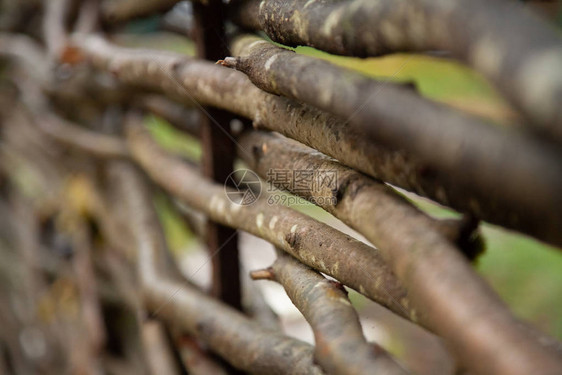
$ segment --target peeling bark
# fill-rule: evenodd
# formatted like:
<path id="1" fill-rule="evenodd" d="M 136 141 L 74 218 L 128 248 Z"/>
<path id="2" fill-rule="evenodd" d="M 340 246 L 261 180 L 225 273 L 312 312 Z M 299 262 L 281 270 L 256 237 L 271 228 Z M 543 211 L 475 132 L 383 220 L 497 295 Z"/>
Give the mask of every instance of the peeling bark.
<path id="1" fill-rule="evenodd" d="M 376 351 L 370 343 L 365 339 L 357 313 L 352 306 L 342 284 L 328 280 L 320 274 L 285 254 L 278 251 L 278 258 L 273 265 L 270 270 L 273 279 L 282 285 L 293 303 L 301 312 L 313 329 L 316 344 L 315 351 L 315 360 L 328 374 L 350 375 L 355 374 L 409 374 L 406 370 L 402 367 L 384 351 Z M 250 273 L 254 279 L 261 279 L 260 271 Z"/>

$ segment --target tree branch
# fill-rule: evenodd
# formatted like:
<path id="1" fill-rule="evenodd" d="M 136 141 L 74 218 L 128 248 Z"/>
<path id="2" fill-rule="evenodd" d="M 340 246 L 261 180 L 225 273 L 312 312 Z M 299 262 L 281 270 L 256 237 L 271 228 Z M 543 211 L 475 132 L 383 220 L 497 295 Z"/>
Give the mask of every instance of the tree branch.
<path id="1" fill-rule="evenodd" d="M 555 233 L 562 223 L 562 200 L 558 192 L 562 190 L 562 169 L 559 162 L 562 158 L 562 153 L 550 145 L 519 133 L 490 125 L 442 105 L 436 104 L 392 83 L 378 82 L 324 61 L 301 55 L 273 45 L 257 37 L 248 36 L 239 38 L 234 44 L 233 52 L 241 57 L 225 60 L 223 64 L 240 70 L 247 74 L 254 84 L 269 92 L 299 100 L 346 119 L 350 127 L 369 136 L 376 142 L 394 149 L 404 150 L 410 155 L 467 190 L 471 196 L 484 197 L 498 205 L 498 210 L 512 213 L 518 218 L 532 214 L 535 218 L 534 223 L 542 221 L 546 215 L 551 225 L 549 232 Z M 444 200 L 448 200 L 446 190 Z"/>
<path id="2" fill-rule="evenodd" d="M 123 158 L 128 157 L 128 150 L 123 140 L 116 137 L 87 130 L 60 117 L 50 110 L 46 100 L 42 95 L 38 87 L 34 86 L 34 83 L 19 80 L 19 85 L 23 102 L 24 102 L 33 120 L 33 122 L 42 133 L 59 143 L 92 155 L 101 158 Z"/>
<path id="3" fill-rule="evenodd" d="M 505 205 L 506 198 L 497 193 L 472 189 L 451 179 L 449 175 L 438 171 L 400 151 L 392 151 L 386 147 L 370 142 L 363 133 L 353 130 L 339 118 L 297 102 L 263 92 L 250 83 L 244 75 L 179 55 L 154 51 L 138 51 L 113 46 L 98 37 L 76 38 L 76 44 L 96 67 L 113 72 L 120 81 L 127 84 L 146 87 L 163 92 L 170 97 L 191 105 L 201 103 L 224 109 L 253 120 L 255 126 L 279 132 L 327 154 L 360 171 L 387 182 L 430 198 L 438 202 L 487 221 L 527 233 L 554 244 L 562 245 L 562 232 L 558 230 L 562 223 L 562 210 L 550 209 L 560 205 L 556 201 L 546 206 L 542 197 L 533 190 L 525 200 L 531 198 L 538 200 L 543 210 L 531 207 L 527 210 L 521 210 L 518 205 Z M 546 176 L 537 176 L 533 170 L 529 172 L 540 181 L 557 181 L 561 168 L 557 165 L 546 172 Z M 548 198 L 554 197 L 551 190 L 541 182 Z M 508 187 L 516 197 L 520 194 L 516 189 Z M 503 179 L 499 184 L 502 189 L 506 185 Z M 528 187 L 530 179 L 521 183 Z M 497 180 L 496 176 L 485 179 Z M 497 174 L 503 177 L 503 170 Z M 532 161 L 524 161 L 524 166 Z M 498 192 L 497 186 L 492 190 Z M 557 192 L 554 196 L 560 198 Z"/>
<path id="4" fill-rule="evenodd" d="M 316 344 L 315 351 L 315 360 L 327 373 L 347 375 L 354 374 L 407 374 L 408 372 L 401 367 L 384 351 L 376 352 L 372 346 L 365 339 L 358 316 L 347 296 L 347 292 L 341 284 L 328 280 L 318 273 L 286 254 L 278 252 L 278 257 L 270 270 L 266 270 L 262 274 L 269 273 L 271 277 L 265 277 L 281 283 L 291 300 L 304 316 L 313 329 Z M 254 271 L 251 277 L 260 278 L 262 273 Z"/>
<path id="5" fill-rule="evenodd" d="M 101 4 L 101 11 L 103 19 L 108 22 L 111 23 L 123 22 L 135 18 L 150 15 L 157 12 L 163 12 L 173 7 L 180 0 L 103 0 Z M 206 0 L 198 0 L 205 4 Z"/>
<path id="6" fill-rule="evenodd" d="M 392 0 L 317 1 L 295 0 L 264 0 L 259 3 L 258 21 L 251 12 L 242 23 L 252 28 L 257 22 L 270 38 L 279 43 L 291 46 L 309 45 L 331 53 L 355 56 L 377 56 L 385 53 L 442 49 L 452 52 L 455 57 L 472 66 L 490 79 L 511 102 L 534 122 L 528 125 L 562 142 L 562 108 L 559 104 L 562 100 L 562 52 L 560 36 L 548 24 L 516 2 L 505 0 L 490 2 L 486 0 L 474 0 L 467 3 L 461 0 L 437 2 L 433 0 L 396 1 Z"/>
<path id="7" fill-rule="evenodd" d="M 392 248 L 397 245 L 392 234 L 397 233 L 397 238 L 410 238 L 409 242 L 422 243 L 425 235 L 437 234 L 454 244 L 462 244 L 466 247 L 460 250 L 466 253 L 479 253 L 483 246 L 477 226 L 464 220 L 437 220 L 420 211 L 392 188 L 340 164 L 332 159 L 296 142 L 266 132 L 252 131 L 242 135 L 239 140 L 239 150 L 252 150 L 252 153 L 239 152 L 240 158 L 263 178 L 283 189 L 288 188 L 293 193 L 321 207 L 358 231 L 376 240 L 370 239 L 377 247 Z M 277 175 L 275 171 L 295 171 L 287 177 Z M 308 178 L 298 178 L 297 174 L 302 171 L 311 173 Z M 422 232 L 414 228 L 425 228 Z"/>
<path id="8" fill-rule="evenodd" d="M 66 18 L 68 15 L 71 4 L 71 0 L 50 0 L 45 3 L 45 14 L 43 18 L 43 32 L 49 57 L 55 62 L 58 62 L 66 45 L 68 36 L 68 32 L 66 29 Z"/>
<path id="9" fill-rule="evenodd" d="M 180 105 L 161 96 L 155 95 L 147 95 L 140 98 L 139 101 L 140 107 L 165 120 L 178 129 L 196 137 L 200 137 L 200 132 L 199 113 L 193 109 L 187 109 Z"/>
<path id="10" fill-rule="evenodd" d="M 381 260 L 378 251 L 326 225 L 287 207 L 269 204 L 263 196 L 251 204 L 244 205 L 231 201 L 225 193 L 225 187 L 210 182 L 203 178 L 198 171 L 176 158 L 172 157 L 156 146 L 142 127 L 130 120 L 127 129 L 127 139 L 133 158 L 153 180 L 170 193 L 192 207 L 204 213 L 212 220 L 224 225 L 240 229 L 262 238 L 289 253 L 307 265 L 333 277 L 357 290 L 401 316 L 408 317 L 410 306 L 404 290 L 397 282 L 395 277 Z"/>
<path id="11" fill-rule="evenodd" d="M 543 346 L 543 340 L 536 340 L 540 335 L 517 320 L 483 280 L 476 274 L 451 243 L 438 232 L 427 217 L 398 198 L 382 185 L 376 184 L 360 174 L 344 167 L 310 149 L 264 133 L 252 133 L 241 139 L 241 147 L 254 150 L 254 159 L 244 159 L 263 176 L 267 176 L 269 171 L 282 170 L 327 172 L 332 171 L 336 173 L 337 183 L 330 185 L 315 184 L 316 179 L 299 179 L 298 189 L 293 192 L 309 198 L 361 233 L 378 248 L 398 278 L 407 289 L 409 298 L 412 302 L 411 319 L 419 322 L 445 339 L 465 366 L 476 373 L 486 373 L 491 371 L 496 374 L 554 373 L 562 368 L 562 360 L 555 351 Z M 493 350 L 498 347 L 510 347 L 509 351 L 499 353 Z M 518 360 L 516 364 L 512 359 L 515 352 Z M 268 175 L 275 181 L 276 173 Z M 336 197 L 338 201 L 329 198 Z"/>
<path id="12" fill-rule="evenodd" d="M 219 302 L 203 294 L 187 284 L 172 278 L 162 261 L 165 244 L 164 239 L 143 180 L 139 174 L 129 165 L 124 162 L 114 162 L 109 166 L 108 175 L 118 201 L 122 202 L 128 218 L 127 226 L 132 234 L 137 254 L 138 272 L 146 306 L 153 314 L 197 337 L 208 344 L 210 348 L 223 357 L 236 367 L 253 373 L 284 374 L 321 374 L 320 370 L 312 363 L 312 348 L 308 345 L 275 332 L 263 328 L 259 324 L 248 319 L 238 312 Z"/>

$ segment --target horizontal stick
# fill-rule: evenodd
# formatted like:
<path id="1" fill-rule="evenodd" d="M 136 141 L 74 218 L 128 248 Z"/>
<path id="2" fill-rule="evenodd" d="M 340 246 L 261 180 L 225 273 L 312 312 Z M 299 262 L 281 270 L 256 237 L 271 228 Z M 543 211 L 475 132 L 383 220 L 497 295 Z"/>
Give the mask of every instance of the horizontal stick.
<path id="1" fill-rule="evenodd" d="M 315 360 L 327 373 L 344 375 L 359 374 L 409 374 L 383 350 L 376 352 L 364 337 L 357 313 L 352 306 L 343 285 L 336 282 L 330 281 L 317 272 L 302 264 L 286 254 L 279 252 L 277 259 L 269 270 L 273 279 L 282 285 L 293 303 L 300 311 L 311 326 L 315 336 Z M 253 279 L 259 279 L 263 276 L 260 271 L 250 273 Z"/>
<path id="2" fill-rule="evenodd" d="M 519 133 L 494 126 L 423 98 L 412 91 L 393 84 L 372 80 L 360 74 L 336 66 L 328 62 L 297 54 L 292 51 L 280 48 L 257 37 L 243 35 L 234 42 L 233 52 L 240 57 L 226 59 L 223 64 L 237 69 L 247 74 L 254 84 L 269 92 L 299 100 L 339 116 L 348 122 L 348 126 L 368 135 L 376 142 L 394 149 L 400 149 L 424 163 L 429 169 L 448 176 L 453 182 L 477 197 L 486 197 L 503 209 L 516 214 L 518 218 L 533 214 L 535 226 L 546 218 L 552 225 L 548 230 L 552 233 L 561 232 L 557 229 L 562 225 L 562 199 L 559 193 L 562 189 L 562 153 L 550 145 Z M 446 190 L 444 199 L 448 200 Z"/>
<path id="3" fill-rule="evenodd" d="M 148 16 L 158 12 L 163 12 L 173 7 L 180 0 L 103 0 L 101 3 L 101 10 L 102 16 L 105 21 L 110 23 L 119 22 L 123 22 L 137 17 Z M 205 0 L 201 0 L 201 2 L 205 2 Z"/>
<path id="4" fill-rule="evenodd" d="M 341 166 L 331 159 L 303 146 L 269 134 L 255 132 L 241 138 L 241 147 L 255 149 L 253 159 L 244 159 L 263 176 L 268 176 L 272 182 L 283 183 L 274 172 L 283 170 L 312 172 L 322 177 L 322 172 L 335 174 L 335 184 L 320 184 L 317 178 L 306 179 L 301 177 L 298 181 L 298 191 L 292 183 L 287 188 L 304 197 L 309 198 L 361 233 L 377 247 L 396 275 L 406 288 L 417 313 L 413 318 L 444 338 L 465 367 L 476 373 L 512 374 L 539 373 L 554 373 L 562 368 L 562 360 L 555 351 L 543 346 L 539 333 L 519 322 L 451 243 L 437 231 L 431 229 L 431 222 L 426 216 L 399 199 L 382 185 L 377 184 L 357 172 Z M 499 347 L 510 349 L 502 352 L 494 351 Z M 327 197 L 338 198 L 335 202 Z"/>
<path id="5" fill-rule="evenodd" d="M 249 12 L 243 20 L 243 24 L 251 27 L 258 23 L 268 36 L 275 41 L 289 46 L 308 45 L 331 53 L 355 56 L 376 56 L 387 53 L 409 51 L 448 50 L 457 58 L 473 67 L 491 80 L 510 101 L 532 121 L 528 125 L 562 143 L 562 67 L 562 40 L 556 30 L 520 4 L 509 0 L 472 0 L 468 3 L 461 0 L 444 1 L 426 0 L 356 0 L 350 1 L 264 0 L 259 2 L 259 12 Z M 251 9 L 249 4 L 240 10 Z"/>
<path id="6" fill-rule="evenodd" d="M 158 222 L 145 183 L 138 172 L 125 162 L 113 162 L 108 168 L 108 176 L 117 201 L 122 202 L 123 208 L 127 214 L 127 226 L 133 237 L 141 288 L 146 306 L 152 314 L 163 319 L 169 324 L 177 326 L 206 343 L 209 347 L 236 367 L 257 374 L 322 374 L 321 370 L 313 364 L 311 346 L 274 331 L 262 328 L 260 324 L 245 317 L 240 313 L 200 292 L 188 284 L 172 278 L 163 261 L 165 248 L 163 234 Z"/>
<path id="7" fill-rule="evenodd" d="M 557 230 L 562 224 L 562 210 L 547 209 L 542 211 L 532 207 L 528 210 L 521 210 L 518 205 L 506 205 L 502 203 L 505 198 L 485 191 L 478 193 L 462 184 L 458 184 L 445 173 L 441 173 L 401 151 L 392 151 L 388 148 L 369 141 L 364 134 L 350 128 L 342 119 L 298 102 L 263 92 L 253 85 L 243 74 L 180 55 L 158 51 L 136 50 L 116 47 L 97 37 L 75 37 L 75 43 L 86 56 L 96 67 L 113 72 L 117 79 L 130 85 L 146 87 L 163 92 L 171 98 L 193 105 L 205 104 L 228 110 L 239 115 L 253 120 L 255 126 L 276 131 L 299 141 L 337 159 L 343 163 L 369 175 L 429 198 L 463 212 L 470 213 L 481 219 L 526 233 L 553 244 L 562 245 L 562 231 Z M 559 167 L 554 167 L 547 175 L 559 173 Z M 537 194 L 531 192 L 530 196 L 540 199 Z M 502 180 L 499 187 L 506 185 Z M 542 180 L 543 176 L 535 176 Z"/>
<path id="8" fill-rule="evenodd" d="M 139 98 L 139 106 L 151 113 L 165 120 L 178 129 L 196 137 L 200 137 L 200 132 L 199 113 L 193 109 L 187 109 L 180 105 L 161 96 L 155 95 L 147 95 Z"/>
<path id="9" fill-rule="evenodd" d="M 243 230 L 268 241 L 292 255 L 312 268 L 331 276 L 402 316 L 409 317 L 411 307 L 405 292 L 381 258 L 377 250 L 344 234 L 339 231 L 308 216 L 284 206 L 270 205 L 264 197 L 259 198 L 250 204 L 235 203 L 238 197 L 231 195 L 232 201 L 225 193 L 225 188 L 202 177 L 197 170 L 165 152 L 156 145 L 143 127 L 135 123 L 135 119 L 129 119 L 127 130 L 127 139 L 133 158 L 157 184 L 182 201 L 205 214 L 214 222 Z"/>
<path id="10" fill-rule="evenodd" d="M 122 139 L 116 137 L 87 130 L 75 124 L 69 122 L 51 113 L 42 113 L 40 117 L 34 115 L 34 123 L 42 132 L 56 141 L 64 145 L 80 151 L 88 153 L 101 158 L 125 158 L 129 157 L 127 148 Z"/>
<path id="11" fill-rule="evenodd" d="M 64 119 L 55 114 L 50 108 L 46 98 L 42 94 L 39 87 L 35 86 L 36 82 L 26 82 L 21 78 L 18 82 L 21 98 L 27 110 L 26 115 L 30 116 L 33 123 L 41 132 L 60 144 L 92 155 L 101 158 L 128 158 L 128 150 L 126 145 L 123 140 L 117 137 L 92 131 Z"/>
<path id="12" fill-rule="evenodd" d="M 376 238 L 375 245 L 380 247 L 391 248 L 397 245 L 394 241 L 393 232 L 400 233 L 399 237 L 410 238 L 411 242 L 424 242 L 422 237 L 438 234 L 451 243 L 450 248 L 454 251 L 454 245 L 458 245 L 465 254 L 478 254 L 484 249 L 476 224 L 466 220 L 437 220 L 423 213 L 392 188 L 381 182 L 372 179 L 339 163 L 324 155 L 299 143 L 260 130 L 244 133 L 239 140 L 240 149 L 252 150 L 251 156 L 247 153 L 239 152 L 239 156 L 249 166 L 270 183 L 287 190 L 321 207 L 354 228 L 370 234 L 370 238 Z M 346 198 L 363 202 L 355 208 L 355 203 L 342 205 Z M 426 228 L 422 231 L 411 232 L 412 228 Z"/>

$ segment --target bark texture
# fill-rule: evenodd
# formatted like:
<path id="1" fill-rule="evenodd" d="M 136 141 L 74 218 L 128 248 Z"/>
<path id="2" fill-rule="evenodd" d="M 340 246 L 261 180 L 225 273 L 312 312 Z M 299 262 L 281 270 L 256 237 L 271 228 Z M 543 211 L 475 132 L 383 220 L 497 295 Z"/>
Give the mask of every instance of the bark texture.
<path id="1" fill-rule="evenodd" d="M 288 255 L 278 252 L 278 258 L 269 271 L 273 279 L 282 285 L 293 303 L 301 312 L 313 329 L 315 341 L 315 360 L 327 373 L 343 375 L 368 374 L 408 374 L 408 372 L 398 364 L 383 350 L 378 351 L 365 339 L 358 316 L 347 296 L 345 289 L 342 284 L 328 280 L 317 272 L 304 265 Z M 255 279 L 261 279 L 260 272 L 250 274 Z"/>
<path id="2" fill-rule="evenodd" d="M 278 169 L 320 171 L 337 170 L 337 187 L 324 187 L 307 180 L 299 182 L 299 189 L 293 192 L 307 197 L 322 197 L 336 195 L 337 203 L 324 199 L 313 200 L 357 230 L 378 247 L 387 262 L 408 291 L 408 295 L 415 307 L 412 319 L 417 320 L 445 339 L 466 368 L 476 373 L 513 374 L 539 373 L 554 374 L 562 369 L 562 360 L 553 348 L 543 346 L 538 334 L 517 320 L 490 288 L 476 273 L 449 241 L 436 231 L 432 231 L 426 218 L 358 173 L 343 167 L 314 151 L 295 144 L 291 145 L 284 139 L 266 134 L 253 133 L 242 140 L 242 145 L 258 151 L 250 162 L 261 175 L 268 175 L 267 171 Z M 509 351 L 497 353 L 497 347 L 510 347 Z"/>
<path id="3" fill-rule="evenodd" d="M 243 152 L 238 153 L 240 157 L 263 178 L 283 189 L 285 176 L 275 175 L 275 171 L 297 171 L 289 177 L 289 184 L 284 188 L 293 189 L 291 192 L 321 207 L 355 229 L 369 233 L 371 238 L 377 238 L 376 242 L 372 240 L 375 245 L 390 248 L 397 245 L 391 238 L 392 232 L 398 232 L 397 237 L 411 238 L 412 242 L 423 243 L 423 233 L 438 233 L 453 246 L 458 246 L 464 253 L 473 254 L 478 253 L 482 250 L 483 244 L 476 225 L 466 220 L 437 220 L 420 211 L 401 195 L 389 186 L 342 165 L 331 158 L 292 140 L 266 132 L 253 131 L 245 133 L 239 140 L 240 149 L 252 150 L 251 156 Z M 348 197 L 350 201 L 359 200 L 362 204 L 343 204 Z M 424 230 L 412 232 L 411 228 L 424 228 Z M 307 172 L 300 176 L 298 172 Z"/>
<path id="4" fill-rule="evenodd" d="M 387 53 L 406 51 L 448 50 L 455 56 L 488 77 L 513 104 L 525 114 L 539 131 L 562 142 L 562 109 L 559 104 L 562 100 L 562 40 L 556 30 L 517 2 L 506 0 L 493 1 L 481 0 L 466 1 L 404 0 L 356 0 L 352 1 L 312 0 L 262 0 L 259 5 L 258 22 L 267 35 L 275 41 L 289 46 L 309 45 L 331 53 L 355 56 L 376 56 Z M 256 25 L 255 17 L 243 23 L 249 26 Z"/>
<path id="5" fill-rule="evenodd" d="M 431 199 L 462 212 L 466 212 L 484 220 L 526 233 L 548 242 L 558 245 L 562 245 L 562 231 L 558 230 L 562 223 L 562 210 L 549 209 L 560 204 L 555 202 L 546 210 L 538 210 L 533 207 L 523 211 L 518 205 L 506 205 L 504 196 L 500 193 L 478 192 L 454 181 L 447 173 L 443 173 L 401 151 L 392 151 L 387 147 L 369 141 L 364 133 L 352 128 L 340 118 L 301 103 L 264 92 L 256 87 L 241 73 L 175 54 L 144 50 L 138 51 L 114 46 L 97 37 L 75 37 L 75 42 L 88 59 L 99 69 L 111 71 L 120 82 L 159 91 L 180 102 L 197 106 L 201 103 L 224 109 L 253 120 L 256 127 L 277 131 L 335 158 L 347 165 L 374 177 Z M 561 173 L 558 165 L 546 172 L 549 177 L 537 176 L 541 181 L 557 179 L 551 175 Z M 511 189 L 503 180 L 492 191 L 503 188 Z M 542 198 L 533 191 L 525 200 Z M 462 150 L 462 143 L 454 142 Z M 503 176 L 503 171 L 498 171 L 499 176 Z M 546 195 L 552 198 L 552 191 Z M 524 166 L 531 162 L 524 161 Z"/>
<path id="6" fill-rule="evenodd" d="M 129 146 L 134 159 L 153 180 L 173 195 L 194 208 L 204 213 L 211 219 L 221 224 L 243 230 L 268 241 L 292 255 L 312 268 L 331 276 L 402 316 L 408 317 L 411 307 L 404 290 L 382 260 L 377 250 L 303 214 L 284 206 L 268 204 L 266 197 L 262 197 L 251 204 L 243 205 L 231 201 L 225 193 L 224 187 L 213 183 L 202 177 L 197 170 L 159 149 L 149 137 L 146 130 L 140 126 L 130 122 L 128 126 L 127 137 Z"/>
<path id="7" fill-rule="evenodd" d="M 257 374 L 322 374 L 321 370 L 312 363 L 312 347 L 297 340 L 289 338 L 277 332 L 262 328 L 260 324 L 250 320 L 231 308 L 209 297 L 187 284 L 171 277 L 169 269 L 165 264 L 165 242 L 145 184 L 140 175 L 133 167 L 125 162 L 113 162 L 109 167 L 108 176 L 113 188 L 116 200 L 121 202 L 128 215 L 127 227 L 133 237 L 133 245 L 136 249 L 137 267 L 144 301 L 149 311 L 165 320 L 170 324 L 175 325 L 205 342 L 216 352 L 236 367 Z"/>
<path id="8" fill-rule="evenodd" d="M 277 47 L 257 37 L 248 36 L 239 38 L 234 44 L 233 52 L 241 57 L 225 60 L 223 64 L 240 70 L 247 74 L 254 84 L 269 92 L 297 99 L 345 119 L 349 126 L 371 137 L 374 141 L 392 148 L 403 150 L 432 169 L 454 181 L 478 197 L 487 197 L 507 212 L 511 207 L 520 218 L 531 213 L 536 218 L 547 215 L 553 226 L 548 230 L 554 234 L 562 224 L 562 199 L 559 193 L 562 188 L 562 153 L 547 142 L 542 142 L 514 131 L 493 126 L 423 98 L 410 90 L 387 82 L 377 82 L 362 75 L 336 66 L 332 64 Z"/>

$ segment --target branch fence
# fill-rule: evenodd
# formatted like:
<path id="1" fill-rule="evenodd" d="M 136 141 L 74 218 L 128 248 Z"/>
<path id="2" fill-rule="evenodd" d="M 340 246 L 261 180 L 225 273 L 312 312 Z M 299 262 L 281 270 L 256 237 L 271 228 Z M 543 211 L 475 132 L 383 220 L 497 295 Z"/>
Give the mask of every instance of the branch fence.
<path id="1" fill-rule="evenodd" d="M 344 285 L 437 337 L 453 366 L 451 374 L 562 374 L 562 344 L 517 318 L 473 268 L 473 261 L 483 248 L 479 220 L 511 229 L 558 247 L 562 246 L 562 43 L 559 32 L 517 1 L 451 0 L 258 0 L 177 2 L 173 0 L 27 0 L 2 2 L 0 53 L 3 59 L 0 95 L 2 114 L 0 201 L 3 246 L 15 250 L 2 252 L 2 338 L 0 369 L 15 373 L 133 373 L 382 374 L 408 374 L 416 371 L 376 344 L 367 342 Z M 398 52 L 432 53 L 439 50 L 483 73 L 518 113 L 518 123 L 505 127 L 425 98 L 411 85 L 370 78 L 268 41 L 264 37 L 287 46 L 307 45 L 335 54 L 366 57 Z M 278 260 L 269 268 L 250 272 L 252 279 L 278 282 L 314 330 L 315 347 L 286 335 L 255 287 L 241 283 L 237 231 L 248 232 L 275 245 Z M 204 291 L 183 276 L 170 253 L 152 198 L 162 192 L 179 207 L 186 224 L 206 242 L 213 273 L 211 291 Z M 249 202 L 231 199 L 238 186 L 226 183 L 239 159 L 264 180 L 314 203 L 365 237 L 371 246 L 293 208 L 271 203 L 266 193 Z M 151 16 L 162 27 L 195 41 L 198 58 L 163 50 L 124 46 L 123 27 L 139 17 Z M 163 118 L 179 130 L 198 138 L 204 152 L 201 162 L 187 160 L 161 148 L 145 125 L 145 114 Z M 419 195 L 465 214 L 458 220 L 437 220 L 415 207 L 397 188 Z M 332 172 L 337 178 L 328 184 L 270 171 Z M 114 355 L 100 360 L 107 349 Z"/>

